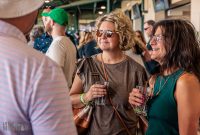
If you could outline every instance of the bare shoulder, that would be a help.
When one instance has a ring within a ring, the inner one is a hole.
[[[195,74],[189,73],[183,73],[183,75],[181,75],[177,82],[177,85],[180,86],[184,86],[184,87],[193,85],[198,86],[200,85],[200,81],[198,80],[197,76],[193,75]]]
[[[180,91],[183,95],[184,92],[192,94],[198,94],[196,93],[200,94],[200,82],[197,77],[198,76],[193,75],[195,74],[189,73],[183,73],[183,75],[181,75],[181,76],[177,81],[176,90],[179,94]]]

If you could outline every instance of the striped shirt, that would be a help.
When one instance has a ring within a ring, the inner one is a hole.
[[[60,67],[44,55],[27,46],[27,42],[23,34],[15,27],[11,25],[0,20],[0,135],[69,135],[77,135],[74,123],[73,121],[71,105],[68,93],[68,89],[66,81],[62,71]]]

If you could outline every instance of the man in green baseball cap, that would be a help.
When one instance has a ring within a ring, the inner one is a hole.
[[[68,17],[67,13],[64,9],[58,8],[56,8],[50,11],[51,12],[46,12],[42,13],[42,16],[50,17],[53,21],[62,26],[66,26],[68,23]]]
[[[65,34],[65,28],[68,22],[68,18],[67,14],[64,9],[59,8],[55,8],[49,12],[45,13],[46,12],[42,13],[42,16],[46,16],[47,18],[47,23],[45,29],[48,33],[50,33],[53,38],[53,40],[51,44],[46,53],[46,55],[58,64],[62,69],[65,75],[65,77],[68,83],[68,87],[70,88],[72,84],[73,73],[75,69],[76,65],[76,50],[75,46],[71,41]]]

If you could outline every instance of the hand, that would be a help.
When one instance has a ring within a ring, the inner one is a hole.
[[[98,97],[102,97],[106,95],[107,94],[106,90],[106,86],[101,84],[93,84],[85,95],[85,101],[89,102],[90,101],[91,101],[96,98]]]
[[[151,51],[145,50],[147,51],[143,51],[142,55],[143,55],[145,62],[151,61],[151,56],[149,52]]]
[[[134,87],[131,93],[130,91],[129,98],[129,103],[134,106],[139,106],[143,104],[144,100],[143,101],[143,96],[139,91],[139,89],[135,88]]]

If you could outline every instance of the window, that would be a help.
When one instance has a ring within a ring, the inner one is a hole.
[[[169,0],[153,0],[153,3],[155,12],[162,11],[168,9],[169,9]]]

